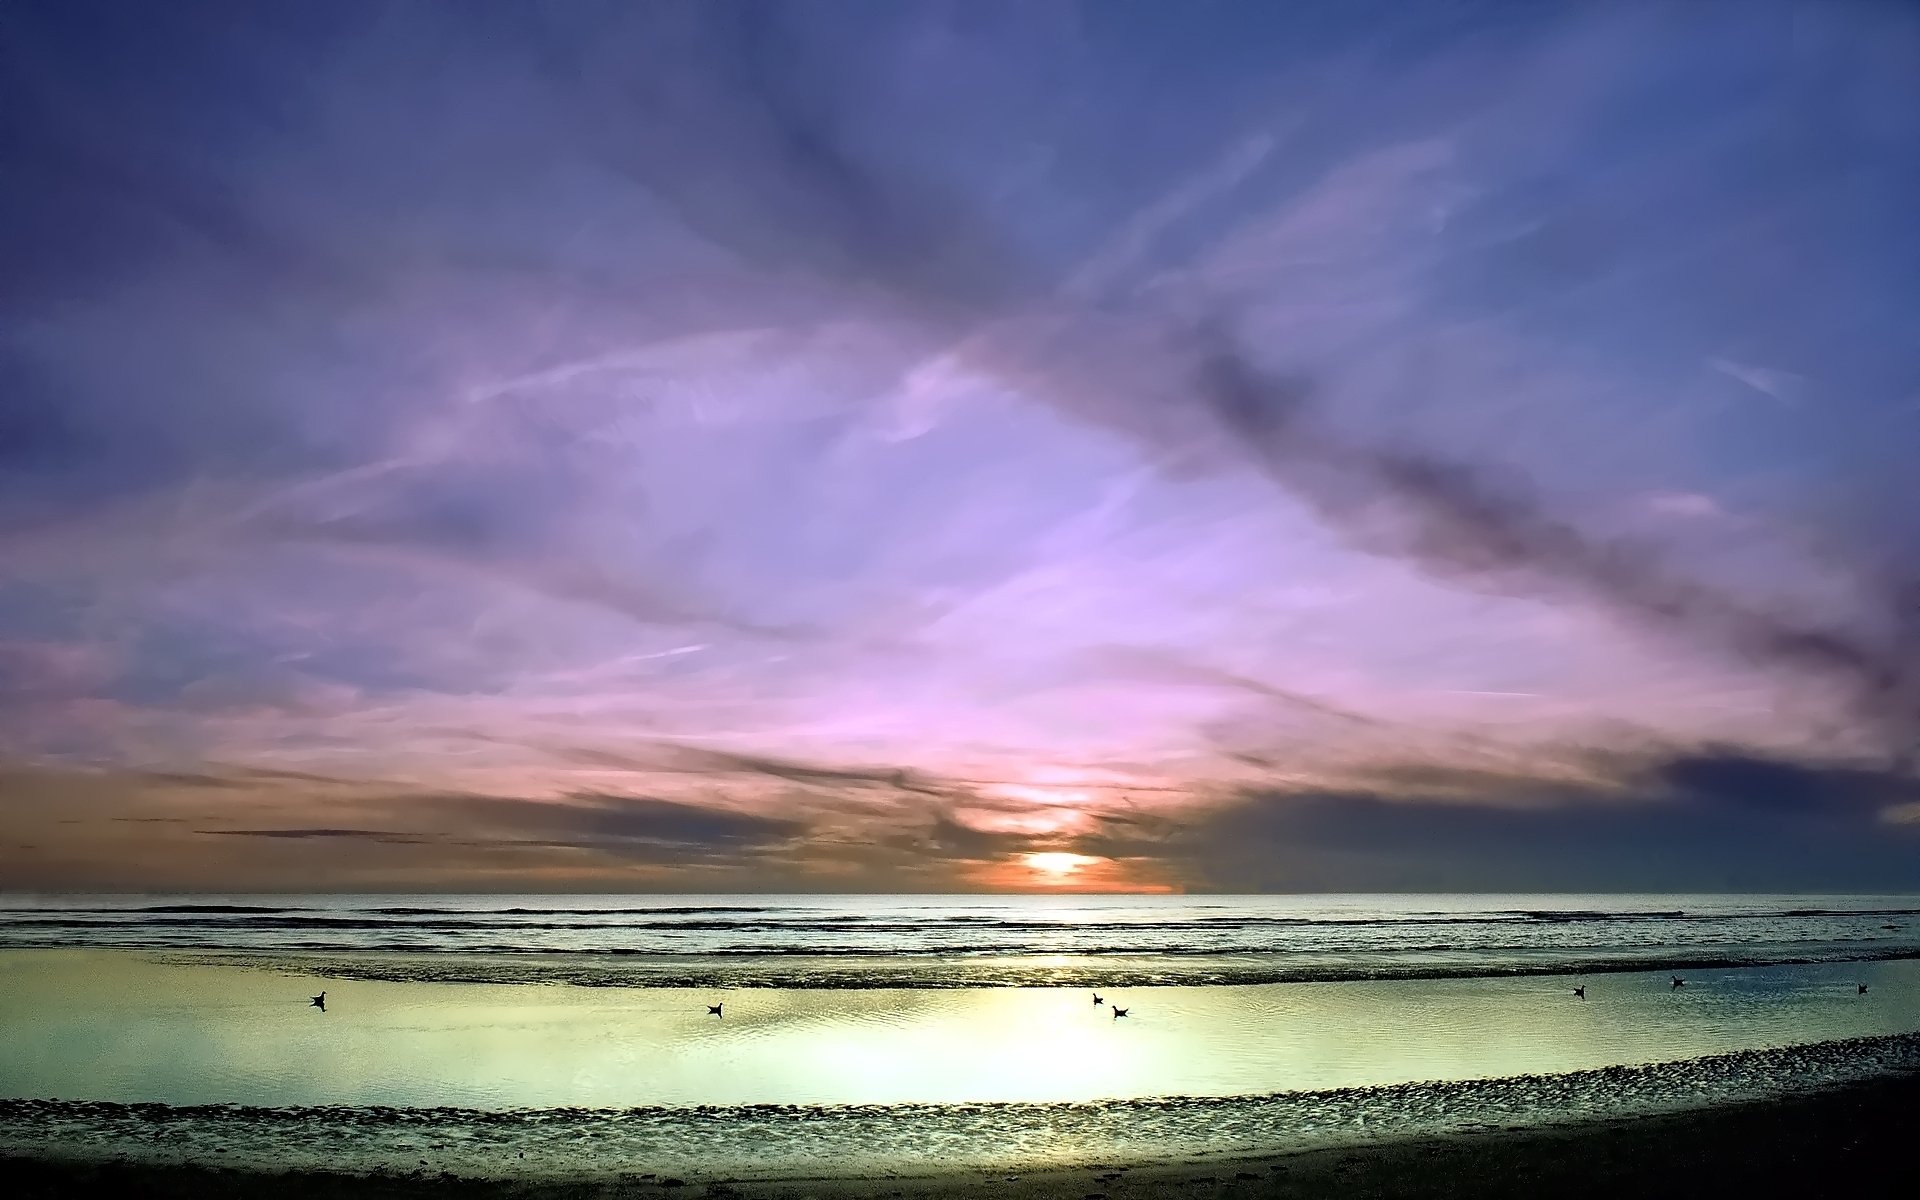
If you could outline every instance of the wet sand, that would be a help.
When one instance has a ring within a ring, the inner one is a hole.
[[[1920,1071],[1920,963],[1769,967],[1697,975],[1683,992],[1660,976],[1613,976],[1574,1000],[1568,980],[1395,981],[1139,990],[1124,1023],[1092,1006],[1086,993],[1035,988],[731,993],[725,1021],[706,1016],[707,994],[515,984],[481,985],[321,980],[225,964],[155,963],[137,951],[0,952],[0,1154],[139,1164],[157,1171],[214,1167],[370,1176],[414,1171],[526,1183],[679,1175],[693,1182],[924,1173],[1065,1171],[1089,1163],[1171,1163],[1395,1143],[1489,1130],[1713,1109]],[[337,1008],[315,1013],[304,999],[330,985]],[[1875,971],[1872,994],[1858,993],[1853,972]]]
[[[1586,1196],[1691,1192],[1833,1195],[1856,1190],[1876,1195],[1908,1168],[1911,1115],[1920,1103],[1920,1075],[1904,1075],[1791,1098],[1608,1122],[1466,1134],[1270,1156],[1127,1168],[1124,1164],[1006,1174],[975,1171],[843,1178],[736,1181],[690,1173],[680,1179],[635,1173],[589,1181],[467,1179],[454,1172],[359,1176],[319,1172],[267,1173],[202,1167],[74,1163],[22,1157],[0,1158],[0,1168],[14,1195],[32,1198],[100,1193],[160,1197],[274,1197],[278,1200],[391,1197],[397,1200],[570,1200],[594,1197],[722,1197],[746,1200],[890,1200],[896,1197],[992,1196],[1000,1200],[1128,1200],[1138,1197],[1457,1197]]]

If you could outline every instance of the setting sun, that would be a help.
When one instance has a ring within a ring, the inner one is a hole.
[[[1066,852],[1039,852],[1026,855],[1024,861],[1033,870],[1056,879],[1065,879],[1083,867],[1101,860],[1093,857]]]

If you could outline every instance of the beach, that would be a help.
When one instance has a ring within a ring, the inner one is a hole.
[[[1819,1196],[1874,1190],[1909,1167],[1910,1114],[1920,1099],[1920,1077],[1905,1075],[1809,1094],[1727,1107],[1577,1125],[1485,1132],[1209,1162],[1131,1166],[1121,1163],[1017,1173],[961,1172],[890,1176],[735,1180],[717,1176],[677,1178],[639,1172],[592,1180],[471,1179],[454,1172],[358,1175],[313,1171],[274,1173],[204,1167],[81,1162],[11,1155],[0,1159],[15,1196],[62,1197],[80,1191],[163,1197],[245,1197],[271,1194],[284,1200],[330,1200],[335,1197],[464,1198],[471,1200],[580,1200],[606,1196],[738,1197],[742,1200],[886,1200],[903,1197],[987,1196],[1003,1200],[1130,1200],[1134,1197],[1467,1197],[1620,1195],[1681,1190]]]
[[[476,898],[225,898],[14,903],[0,925],[0,1152],[54,1187],[77,1172],[126,1172],[142,1186],[247,1186],[429,1188],[444,1175],[503,1194],[678,1186],[796,1196],[996,1188],[1037,1195],[1127,1195],[1130,1189],[1274,1186],[1315,1171],[1393,1173],[1436,1154],[1520,1155],[1547,1171],[1552,1147],[1608,1139],[1894,1085],[1920,1069],[1920,977],[1905,898],[1493,897],[1165,899]]]

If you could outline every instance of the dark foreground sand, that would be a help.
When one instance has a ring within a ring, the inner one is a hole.
[[[264,1174],[208,1168],[84,1165],[23,1158],[0,1159],[0,1175],[13,1196],[34,1198],[109,1193],[119,1196],[208,1197],[272,1196],[277,1200],[331,1200],[338,1197],[389,1197],[398,1200],[585,1200],[598,1197],[862,1200],[983,1195],[1005,1200],[1124,1200],[1136,1197],[1489,1197],[1678,1195],[1875,1195],[1910,1186],[1911,1140],[1920,1121],[1920,1075],[1864,1083],[1816,1095],[1690,1113],[1549,1129],[1516,1130],[1190,1165],[1080,1169],[1004,1175],[975,1172],[919,1177],[728,1182],[634,1176],[590,1182],[512,1183],[434,1175],[361,1177],[318,1173]]]

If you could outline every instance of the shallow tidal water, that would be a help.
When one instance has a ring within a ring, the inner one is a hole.
[[[1571,996],[1572,977],[1532,977],[1115,989],[1096,1007],[1088,990],[1047,988],[738,990],[584,988],[567,985],[423,983],[329,978],[132,952],[67,951],[0,952],[0,1096],[175,1104],[452,1106],[485,1109],[783,1104],[814,1105],[1075,1102],[1166,1097],[1220,1097],[1576,1071],[1920,1029],[1920,961],[1795,965],[1691,972],[1677,991],[1665,973],[1621,973],[1584,978],[1588,1000]],[[326,989],[325,1013],[306,1004]],[[709,1016],[706,1005],[725,1002],[724,1017]]]
[[[692,1179],[1115,1162],[1254,1153],[1481,1127],[1617,1116],[1755,1098],[1920,1067],[1920,903],[1909,897],[410,897],[14,897],[0,903],[0,1152],[313,1168],[555,1176],[672,1172]]]

